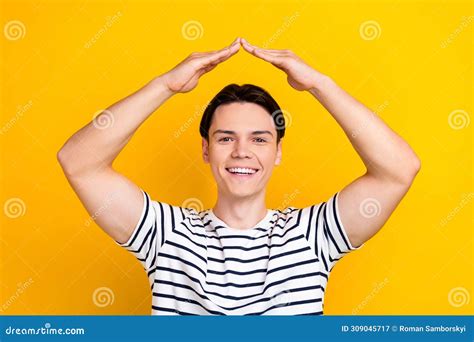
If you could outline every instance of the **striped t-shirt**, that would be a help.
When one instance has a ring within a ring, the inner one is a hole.
[[[147,273],[152,293],[152,315],[282,315],[323,314],[324,294],[330,272],[337,261],[349,252],[360,248],[351,245],[340,219],[336,193],[326,202],[300,209],[292,207],[281,210],[268,210],[266,216],[251,229],[243,230],[230,227],[216,216],[211,209],[199,211],[152,200],[145,191],[141,190],[144,197],[144,207],[140,218],[129,240],[123,244],[114,241],[135,255]]]

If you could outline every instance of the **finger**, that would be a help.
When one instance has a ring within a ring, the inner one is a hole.
[[[254,54],[254,52],[257,48],[257,47],[253,45],[248,42],[243,38],[242,37],[241,42],[243,47],[246,51],[251,53]]]
[[[242,39],[242,44],[244,48],[245,49],[250,52],[252,53],[256,50],[260,50],[271,54],[280,55],[287,55],[290,53],[289,50],[271,49],[265,49],[252,44],[251,44],[243,38]]]
[[[213,64],[209,65],[202,69],[202,71],[200,71],[200,77],[203,74],[207,73],[212,70],[216,67],[217,67],[218,64]]]
[[[228,59],[232,56],[239,52],[240,50],[240,45],[238,42],[231,47],[229,48],[230,52],[230,53],[226,55],[222,58],[218,59],[219,64],[220,63]]]
[[[219,64],[211,64],[199,69],[196,73],[196,75],[198,79],[202,77],[205,74],[209,72],[215,68]]]
[[[267,49],[262,49],[248,43],[249,42],[244,42],[243,44],[245,50],[249,53],[257,57],[261,58],[265,56],[285,57],[290,55],[283,50],[274,50],[270,51]]]
[[[208,55],[200,57],[199,59],[199,63],[201,67],[212,63],[219,63],[226,60],[239,51],[240,47],[240,43],[239,45],[237,41],[236,43],[213,54]]]
[[[245,49],[248,51],[252,52],[257,49],[258,49],[267,53],[285,56],[291,53],[290,52],[289,50],[277,49],[267,49],[261,48],[255,45],[253,45],[248,42],[243,38],[241,40],[243,44],[244,49]]]
[[[238,37],[228,46],[231,46],[238,43],[240,44],[240,39],[242,38]]]
[[[268,49],[257,48],[257,50],[260,50],[266,53],[278,56],[288,56],[290,53],[284,50],[280,50]]]
[[[195,54],[191,61],[191,63],[196,69],[200,69],[210,63],[220,60],[224,58],[229,54],[230,54],[230,50],[226,48],[213,53],[206,53],[198,54],[200,55]]]
[[[280,68],[283,66],[283,58],[286,56],[280,55],[275,55],[264,51],[259,49],[255,49],[253,53],[255,56],[268,62]]]
[[[190,55],[190,57],[199,58],[205,56],[209,56],[214,54],[221,53],[224,51],[225,51],[230,48],[233,50],[234,50],[236,46],[239,46],[239,39],[241,38],[236,38],[230,45],[218,50],[214,50],[203,52],[195,52]]]

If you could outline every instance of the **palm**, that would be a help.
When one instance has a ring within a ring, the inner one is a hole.
[[[194,89],[197,85],[199,81],[199,72],[189,65],[178,65],[176,69],[171,70],[169,76],[169,80],[167,83],[168,88],[172,91],[176,93],[180,92],[185,93],[190,91]]]
[[[301,91],[308,90],[314,86],[314,82],[316,71],[290,50],[282,50],[260,49],[255,46],[250,44],[244,40],[242,40],[242,44],[245,50],[253,55],[262,59],[272,64],[286,73],[288,83],[295,89]]]
[[[240,46],[239,39],[236,39],[233,44],[226,48],[220,50],[200,53],[201,52],[193,53],[177,65],[171,70],[164,74],[162,77],[168,89],[174,93],[185,93],[194,89],[197,85],[201,76],[213,69],[220,63],[226,60],[239,51]]]
[[[307,65],[302,61],[293,62],[295,61],[290,61],[285,69],[283,69],[287,74],[287,80],[290,85],[295,89],[299,91],[309,90],[314,84],[311,77],[314,70]]]
[[[176,66],[171,70],[162,76],[168,89],[174,93],[185,93],[194,89],[198,84],[200,77],[214,68],[219,64],[226,60],[239,51],[241,44],[247,52],[272,64],[283,71],[287,74],[287,80],[291,87],[297,90],[302,91],[311,89],[314,85],[314,81],[318,72],[312,68],[294,53],[289,50],[282,50],[260,49],[241,38],[237,38],[229,47],[217,51],[193,53]]]

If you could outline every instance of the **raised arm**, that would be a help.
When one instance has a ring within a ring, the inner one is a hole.
[[[260,49],[242,39],[242,45],[247,52],[272,64],[286,73],[289,84],[297,90],[310,92],[328,111],[343,129],[354,148],[361,158],[367,169],[366,173],[358,178],[341,190],[338,196],[338,206],[342,223],[346,230],[351,243],[355,247],[359,246],[375,234],[388,219],[408,190],[420,168],[420,160],[408,144],[373,112],[342,89],[328,76],[316,71],[290,50],[278,50]]]
[[[141,124],[168,99],[174,94],[189,92],[197,86],[200,77],[237,52],[240,46],[237,39],[233,44],[223,49],[211,52],[193,53],[171,70],[164,74],[153,79],[140,89],[109,107],[100,114],[93,120],[70,137],[59,151],[57,155],[58,160],[71,186],[88,212],[102,229],[115,240],[122,243],[128,240],[140,217],[141,212],[144,206],[143,197],[139,187],[124,176],[113,169],[113,162]]]

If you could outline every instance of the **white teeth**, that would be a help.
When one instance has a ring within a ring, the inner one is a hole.
[[[253,174],[257,172],[257,170],[248,168],[228,168],[227,170],[232,173],[247,174]]]

